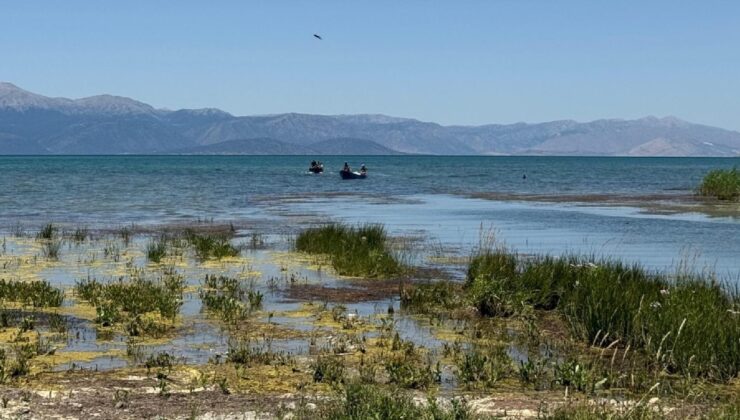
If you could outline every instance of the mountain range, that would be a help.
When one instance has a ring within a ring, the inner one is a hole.
[[[29,92],[9,83],[0,83],[0,154],[250,154],[353,155],[415,154],[458,155],[564,155],[631,156],[740,156],[740,132],[687,122],[673,117],[660,118],[649,117],[633,120],[609,119],[582,123],[570,120],[539,123],[494,124],[475,126],[445,126],[431,122],[377,115],[313,115],[292,113],[258,116],[236,116],[214,108],[170,110],[157,109],[147,104],[125,97],[102,95],[79,99],[53,98]]]

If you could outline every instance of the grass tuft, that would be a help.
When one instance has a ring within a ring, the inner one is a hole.
[[[0,301],[17,302],[26,305],[30,305],[34,307],[60,307],[63,301],[64,295],[63,290],[52,287],[48,281],[33,281],[29,282],[17,281],[7,281],[0,278]]]
[[[699,187],[699,193],[703,196],[715,197],[720,200],[731,200],[735,201],[740,199],[740,171],[736,168],[731,169],[719,169],[713,170],[706,174]]]
[[[354,227],[338,224],[331,224],[325,226],[307,229],[298,235],[295,246],[298,251],[314,254],[324,254],[329,256],[333,267],[339,275],[358,276],[378,278],[390,277],[402,273],[404,267],[389,250],[387,233],[382,225],[373,224]]]
[[[227,237],[223,235],[203,235],[190,231],[186,233],[186,239],[193,249],[196,255],[200,260],[217,259],[221,259],[227,257],[234,257],[239,255],[239,249],[233,246]]]

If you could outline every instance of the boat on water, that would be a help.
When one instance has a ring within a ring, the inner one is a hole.
[[[350,171],[344,170],[340,170],[339,172],[341,177],[346,180],[351,179],[364,179],[367,177],[367,173],[365,172]]]
[[[312,161],[308,171],[314,174],[318,174],[323,173],[324,169],[323,163],[322,162]]]

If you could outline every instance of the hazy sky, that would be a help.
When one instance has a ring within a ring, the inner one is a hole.
[[[633,118],[648,115],[674,115],[687,120],[740,130],[740,1],[532,1],[522,0],[500,1],[317,1],[104,1],[0,1],[0,79],[48,96],[79,97],[107,93],[133,97],[158,107],[175,108],[217,107],[238,115],[296,112],[328,114],[353,113],[380,113],[451,124],[472,124],[563,119]],[[314,39],[312,33],[319,33],[325,40]]]

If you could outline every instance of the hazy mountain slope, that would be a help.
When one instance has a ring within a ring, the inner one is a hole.
[[[309,146],[316,154],[327,155],[390,155],[399,154],[399,152],[393,150],[385,147],[375,142],[368,140],[353,138],[335,138],[314,143]]]
[[[39,141],[49,153],[60,154],[136,154],[157,153],[192,145],[192,142],[170,126],[152,118],[123,118],[119,119],[96,120],[75,123]]]
[[[27,155],[46,154],[45,148],[33,141],[28,141],[17,136],[0,132],[0,154]]]
[[[119,96],[101,95],[81,99],[51,98],[26,91],[10,83],[0,83],[0,154],[41,154],[46,153],[77,154],[163,153],[191,150],[195,153],[264,153],[379,154],[393,153],[438,154],[509,154],[671,156],[740,156],[740,133],[669,118],[648,117],[636,120],[600,120],[584,123],[569,120],[532,124],[494,124],[478,126],[443,126],[435,123],[378,115],[312,115],[291,113],[274,115],[237,117],[217,109],[189,109],[173,111],[157,109],[136,100]]]
[[[732,150],[740,150],[740,133],[689,123],[673,118],[662,118],[648,117],[637,120],[601,120],[577,125],[568,130],[563,131],[560,135],[549,138],[526,151],[541,154],[625,155],[680,155],[684,156],[699,155],[725,155],[732,154]],[[657,153],[663,149],[665,154]],[[657,143],[663,145],[656,148]]]
[[[173,153],[180,154],[210,154],[233,155],[305,155],[315,153],[312,149],[302,146],[288,143],[269,138],[253,138],[251,139],[238,139],[207,145],[197,146],[174,151]]]

